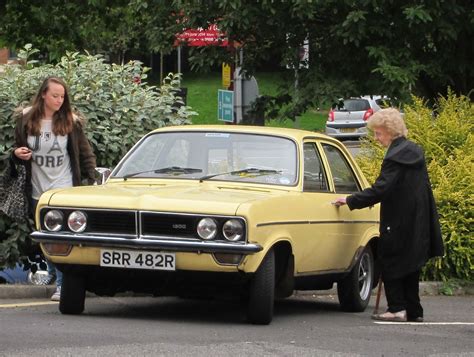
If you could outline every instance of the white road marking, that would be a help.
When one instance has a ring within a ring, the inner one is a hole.
[[[474,325],[474,322],[400,322],[380,321],[372,321],[377,324],[392,325]]]

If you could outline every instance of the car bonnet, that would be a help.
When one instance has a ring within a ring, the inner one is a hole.
[[[51,194],[48,204],[52,206],[63,207],[75,207],[99,209],[142,210],[147,211],[180,212],[198,213],[234,215],[241,204],[247,202],[262,199],[282,193],[269,189],[246,186],[236,186],[221,184],[197,184],[193,183],[187,184],[174,183],[158,185],[136,184],[110,184],[103,186],[96,186],[78,187],[62,190],[58,190]]]

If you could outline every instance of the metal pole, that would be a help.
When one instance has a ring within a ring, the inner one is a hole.
[[[296,106],[298,102],[299,90],[299,82],[298,84],[299,79],[298,68],[295,67],[295,77],[294,96],[294,102],[295,106]],[[295,119],[294,127],[299,129],[300,127],[300,116],[296,116]]]
[[[181,46],[178,46],[177,51],[177,63],[178,67],[177,69],[178,73],[182,73],[181,70]]]
[[[382,277],[380,277],[378,282],[378,286],[376,298],[376,302],[375,307],[373,313],[374,314],[378,314],[380,299],[382,290],[383,280],[382,282]]]
[[[235,120],[236,124],[240,124],[243,119],[243,90],[242,79],[241,68],[243,61],[243,50],[240,48],[237,62],[239,66],[236,66],[234,80],[234,100],[235,116]]]
[[[160,87],[163,82],[163,52],[160,51]]]

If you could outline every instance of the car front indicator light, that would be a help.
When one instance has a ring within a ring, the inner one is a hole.
[[[50,255],[64,256],[68,256],[72,249],[72,245],[60,243],[42,243],[42,246],[46,252],[46,253]]]

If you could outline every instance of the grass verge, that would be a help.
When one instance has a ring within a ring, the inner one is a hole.
[[[183,76],[183,87],[187,87],[187,104],[194,109],[199,115],[192,118],[193,124],[224,124],[217,119],[217,90],[222,88],[222,81],[220,73],[210,73],[202,74],[188,73]],[[270,120],[266,121],[265,125],[275,127],[284,127],[293,128],[298,127],[306,130],[323,132],[327,116],[327,113],[319,111],[313,109],[309,109],[295,122],[289,119],[283,120]],[[261,73],[256,75],[260,95],[275,95],[282,80],[278,73]]]

